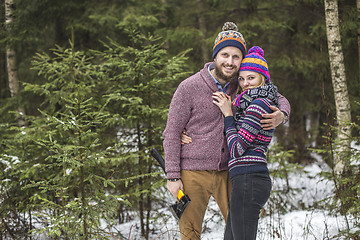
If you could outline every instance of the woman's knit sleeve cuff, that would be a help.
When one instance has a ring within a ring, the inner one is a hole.
[[[228,127],[235,127],[235,120],[233,116],[229,116],[224,118],[224,124],[226,130]]]

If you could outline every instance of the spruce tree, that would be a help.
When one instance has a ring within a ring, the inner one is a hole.
[[[25,90],[31,91],[44,97],[44,110],[39,109],[41,116],[29,117],[31,124],[25,131],[24,138],[29,142],[28,151],[34,155],[28,160],[28,167],[24,169],[22,174],[29,174],[30,181],[24,185],[22,189],[30,189],[34,192],[30,198],[30,204],[38,219],[43,219],[41,229],[35,229],[37,233],[67,239],[107,239],[110,235],[106,229],[101,225],[101,219],[111,223],[112,215],[107,214],[115,211],[118,204],[125,198],[115,193],[109,194],[108,187],[115,187],[112,177],[113,173],[112,162],[123,160],[117,157],[114,148],[105,143],[103,135],[106,130],[105,120],[108,116],[106,109],[108,100],[97,95],[98,83],[101,78],[97,74],[97,67],[84,52],[74,50],[74,46],[71,42],[71,48],[66,49],[59,47],[54,49],[51,56],[45,53],[37,54],[33,62],[33,67],[45,81],[41,84],[26,84]]]
[[[109,75],[110,84],[107,88],[108,95],[111,100],[112,118],[113,124],[118,127],[118,137],[124,140],[124,144],[119,149],[127,160],[121,167],[123,171],[117,175],[120,179],[132,174],[144,176],[124,187],[141,194],[128,201],[135,203],[133,207],[137,210],[140,218],[140,232],[147,239],[149,235],[154,201],[156,194],[152,193],[151,189],[158,186],[156,182],[160,179],[150,177],[152,172],[160,171],[158,166],[153,159],[149,158],[149,152],[154,146],[162,150],[162,135],[167,117],[168,108],[172,94],[180,80],[190,74],[186,70],[185,58],[186,51],[176,56],[169,58],[167,52],[163,47],[163,41],[158,37],[142,34],[139,28],[132,24],[124,26],[123,30],[129,35],[129,44],[125,47],[111,40],[105,45],[108,50],[97,53],[105,60],[102,66],[102,71]]]
[[[131,45],[125,47],[112,40],[104,45],[105,51],[76,51],[72,40],[69,48],[55,47],[50,54],[40,53],[34,57],[32,69],[38,73],[39,79],[36,83],[25,83],[25,90],[43,99],[38,115],[26,116],[30,126],[23,128],[15,126],[5,131],[9,134],[3,141],[5,154],[2,158],[2,179],[9,179],[0,186],[10,194],[0,200],[6,204],[1,206],[5,219],[11,205],[9,199],[16,200],[14,212],[18,214],[26,212],[28,217],[21,220],[29,225],[21,228],[25,232],[32,229],[31,233],[36,235],[43,234],[54,238],[75,239],[107,239],[113,236],[122,236],[111,227],[117,223],[116,216],[124,205],[139,212],[142,235],[148,238],[154,202],[157,198],[154,192],[165,183],[159,176],[159,168],[149,156],[149,151],[154,147],[161,149],[161,135],[165,124],[168,106],[173,91],[180,80],[190,73],[184,71],[186,51],[171,58],[163,48],[163,42],[157,37],[143,35],[137,29],[124,29],[129,38]],[[27,234],[14,229],[5,233]]]

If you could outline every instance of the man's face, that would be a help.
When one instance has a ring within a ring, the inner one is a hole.
[[[230,46],[224,48],[219,51],[214,59],[215,67],[215,77],[219,82],[222,81],[229,82],[237,78],[240,67],[241,61],[242,63],[243,56],[242,52],[238,48]]]

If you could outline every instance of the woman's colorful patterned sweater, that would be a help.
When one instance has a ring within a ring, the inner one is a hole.
[[[228,164],[230,177],[240,174],[268,171],[266,159],[266,153],[268,149],[268,145],[270,144],[275,129],[267,130],[263,130],[261,127],[262,114],[266,113],[270,113],[274,112],[268,107],[276,104],[267,98],[257,98],[251,102],[249,106],[240,114],[236,118],[232,116],[226,117],[224,120],[226,137],[230,153],[230,159]]]

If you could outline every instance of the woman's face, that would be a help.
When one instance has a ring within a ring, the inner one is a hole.
[[[263,85],[264,81],[264,79],[261,74],[251,71],[240,71],[239,76],[239,84],[242,90],[243,91]]]

